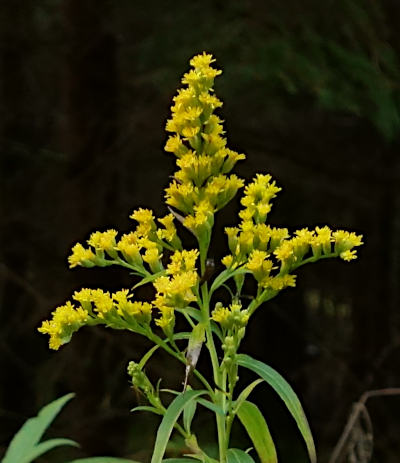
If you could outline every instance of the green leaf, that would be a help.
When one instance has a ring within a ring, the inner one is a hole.
[[[190,337],[190,332],[181,332],[173,335],[173,340],[182,340],[189,339]]]
[[[306,444],[309,456],[312,463],[316,463],[316,452],[314,442],[308,422],[300,402],[297,396],[291,387],[283,377],[275,370],[262,362],[258,361],[247,355],[243,354],[238,354],[237,359],[238,365],[251,370],[257,374],[269,384],[278,394],[284,402],[289,411],[293,416]]]
[[[164,459],[163,458],[162,463],[194,463],[194,460],[191,458],[169,458],[168,459]]]
[[[234,270],[233,270],[229,268],[220,273],[215,279],[212,285],[211,286],[209,293],[209,295],[210,299],[214,291],[224,284],[227,280],[235,276],[236,275],[242,275],[250,272],[246,269],[245,268],[241,268]]]
[[[204,390],[187,390],[175,398],[168,407],[157,432],[156,440],[152,457],[151,463],[161,463],[170,437],[175,424],[187,403],[208,392]]]
[[[183,309],[176,309],[177,311],[181,313],[185,312],[194,320],[200,323],[203,321],[203,316],[200,310],[192,307],[187,307]],[[219,327],[216,323],[211,320],[211,329],[217,336],[221,341],[223,339],[221,331]],[[175,336],[174,339],[176,339]]]
[[[240,394],[237,399],[234,403],[233,413],[236,414],[238,409],[241,405],[248,397],[257,385],[263,382],[265,380],[261,379],[258,379],[253,382],[244,389]]]
[[[258,407],[254,404],[245,400],[241,405],[237,412],[238,417],[245,428],[254,445],[260,459],[261,463],[277,463],[277,457],[275,447],[266,422]]]
[[[43,407],[37,416],[32,418],[28,419],[14,437],[9,446],[1,463],[28,463],[31,461],[30,454],[34,454],[35,448],[44,433],[61,409],[75,394],[68,394],[60,398]]]
[[[159,415],[163,415],[162,411],[154,407],[148,406],[137,406],[130,410],[131,412],[140,411],[146,411]]]
[[[169,393],[176,396],[180,395],[181,392],[174,390],[166,388],[162,388],[164,389],[160,389],[160,392],[164,392]]]
[[[160,347],[159,345],[155,345],[143,356],[139,363],[139,366],[141,370],[142,370],[147,362],[158,348]]]
[[[110,457],[91,457],[87,458],[82,458],[71,461],[67,463],[139,463],[139,462],[122,458]]]
[[[210,401],[205,399],[200,398],[196,400],[198,401],[197,402],[206,408],[207,408],[217,414],[222,415],[220,416],[225,416],[225,413],[223,409],[219,406]]]
[[[191,424],[195,414],[197,406],[196,400],[191,400],[193,401],[188,402],[184,408],[183,413],[183,418],[184,428],[190,435],[191,431]]]
[[[38,444],[34,447],[28,455],[26,455],[24,461],[29,462],[33,461],[41,455],[56,447],[67,445],[77,447],[80,445],[74,441],[69,439],[59,438],[54,438],[56,439],[51,439]]]
[[[248,454],[242,450],[232,448],[227,451],[227,463],[254,463],[254,461],[252,457]]]
[[[137,288],[153,281],[164,274],[165,274],[165,270],[163,270],[161,271],[144,278],[139,282],[133,286],[133,290]]]

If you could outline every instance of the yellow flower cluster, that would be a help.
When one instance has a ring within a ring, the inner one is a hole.
[[[282,272],[287,272],[301,264],[304,258],[310,257],[314,260],[324,257],[339,257],[346,261],[350,261],[356,258],[356,250],[353,248],[363,245],[362,236],[351,232],[341,230],[333,231],[327,226],[322,227],[316,227],[315,230],[302,229],[295,232],[295,236],[282,242],[279,247],[275,248],[274,254],[276,258],[281,264],[280,268]]]
[[[119,252],[122,256],[123,260],[140,271],[145,272],[143,263],[148,264],[150,271],[156,273],[164,270],[161,262],[163,247],[178,249],[182,247],[174,222],[174,217],[171,213],[157,220],[164,227],[157,229],[152,210],[140,208],[134,211],[130,217],[138,222],[136,229],[132,232],[125,234],[117,241],[117,231],[111,229],[104,232],[97,231],[91,234],[88,242],[89,248],[85,248],[81,243],[77,243],[72,249],[72,253],[68,259],[71,268],[78,266],[91,267],[96,266],[104,266],[119,262],[120,257]]]
[[[235,175],[227,175],[232,169],[237,161],[245,159],[245,155],[236,152],[226,147],[227,141],[224,137],[223,122],[213,111],[222,106],[222,102],[213,94],[214,79],[222,72],[210,66],[215,61],[211,55],[204,53],[194,57],[190,62],[192,69],[183,76],[182,83],[187,86],[179,90],[177,95],[173,98],[172,118],[167,121],[166,130],[173,133],[168,139],[164,150],[176,154],[178,171],[174,174],[174,179],[166,190],[166,203],[187,215],[182,223],[199,237],[211,229],[215,212],[225,206],[235,195],[238,189],[243,186],[243,181]]]
[[[239,216],[242,220],[238,227],[229,227],[225,229],[228,239],[228,245],[232,255],[225,256],[222,262],[226,267],[235,268],[243,264],[249,270],[262,288],[278,291],[289,286],[295,286],[295,276],[288,273],[301,265],[306,258],[314,261],[323,257],[339,257],[345,261],[349,261],[356,258],[356,252],[354,248],[362,244],[362,236],[342,230],[333,231],[328,227],[317,227],[313,230],[303,229],[296,231],[291,238],[286,228],[274,228],[264,223],[271,208],[270,202],[280,190],[270,176],[258,174],[252,183],[246,186],[241,203],[245,208],[239,212]]]
[[[153,305],[158,308],[161,313],[161,318],[156,320],[156,324],[161,327],[168,336],[172,332],[175,321],[174,308],[184,308],[189,304],[197,299],[194,292],[198,284],[199,278],[195,266],[199,254],[197,250],[183,251],[177,250],[171,257],[167,269],[168,276],[164,275],[156,279],[153,284],[157,292]]]
[[[211,315],[212,320],[213,320],[220,324],[223,329],[231,330],[235,327],[238,328],[242,328],[246,326],[249,319],[249,314],[247,310],[242,310],[242,307],[240,303],[234,302],[228,308],[224,307],[221,303],[217,303]]]
[[[253,182],[247,185],[245,189],[243,198],[241,200],[241,204],[246,207],[239,213],[239,217],[244,221],[254,220],[255,224],[265,223],[267,216],[271,209],[270,202],[282,188],[276,186],[275,181],[271,181],[272,179],[270,175],[257,174]]]
[[[84,326],[87,322],[89,318],[88,312],[82,308],[75,308],[69,301],[64,305],[56,308],[52,314],[53,316],[51,320],[44,321],[38,331],[44,334],[50,335],[49,346],[51,349],[58,350],[61,345],[69,342],[74,332],[78,331],[80,327]]]
[[[73,333],[86,324],[94,324],[103,323],[113,326],[130,328],[134,330],[138,326],[147,326],[151,323],[152,309],[152,305],[148,303],[136,301],[133,302],[129,300],[132,296],[127,289],[111,294],[100,289],[89,289],[85,288],[74,293],[72,299],[80,304],[77,308],[68,300],[65,305],[57,308],[52,314],[54,316],[48,321],[44,321],[38,330],[42,333],[50,335],[49,347],[56,350],[63,344],[69,342]]]

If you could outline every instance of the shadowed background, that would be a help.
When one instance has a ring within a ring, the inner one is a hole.
[[[224,74],[216,81],[216,93],[225,103],[220,113],[226,122],[229,147],[249,156],[234,171],[249,179],[257,172],[270,172],[283,189],[275,201],[270,223],[292,229],[325,224],[362,233],[366,239],[357,262],[325,261],[299,270],[298,285],[256,312],[242,350],[277,368],[291,383],[303,401],[316,441],[321,463],[327,460],[342,430],[352,403],[367,389],[400,386],[400,287],[400,170],[399,147],[400,119],[399,3],[393,0],[283,1],[247,0],[187,2],[179,1],[31,0],[3,0],[0,9],[1,64],[0,87],[1,170],[0,329],[0,443],[3,448],[26,418],[35,414],[40,406],[71,390],[78,394],[51,428],[54,435],[76,439],[82,444],[81,450],[55,451],[39,461],[66,461],[67,456],[106,454],[149,460],[158,421],[146,415],[130,414],[128,410],[143,400],[130,389],[125,371],[128,360],[139,358],[149,345],[138,337],[103,329],[83,329],[57,353],[47,350],[47,339],[36,332],[38,325],[77,288],[98,286],[111,290],[132,285],[129,274],[119,269],[67,270],[66,258],[74,242],[86,240],[92,231],[113,228],[126,232],[133,226],[128,217],[133,209],[144,205],[164,215],[163,192],[174,169],[174,157],[162,152],[166,137],[164,126],[172,99],[191,56],[204,50],[214,54]],[[369,408],[375,429],[375,461],[395,463],[400,453],[400,397],[371,399]],[[291,420],[269,389],[259,389],[257,400],[266,416],[284,462],[306,462],[301,440]],[[160,355],[147,370],[153,380],[163,377],[163,387],[181,387],[183,367]],[[232,225],[239,205],[237,201],[218,217],[217,226]],[[221,227],[212,250],[216,260],[227,253]],[[208,415],[199,417],[199,428],[210,423]],[[242,443],[239,428],[235,438]],[[213,440],[204,432],[201,439]]]

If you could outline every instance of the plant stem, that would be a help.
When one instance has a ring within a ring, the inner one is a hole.
[[[201,288],[202,298],[202,303],[201,307],[206,328],[206,345],[210,354],[213,371],[214,381],[216,386],[214,403],[220,406],[225,412],[225,405],[226,375],[222,374],[221,373],[210,323],[210,314],[209,299],[207,283],[204,283]],[[226,434],[225,417],[218,414],[216,414],[216,420],[218,437],[219,455],[220,463],[226,463],[226,449],[227,451]]]
[[[184,356],[176,352],[170,347],[168,345],[165,341],[158,336],[153,333],[148,335],[149,339],[159,346],[182,363],[186,365],[186,360]],[[211,398],[213,399],[215,394],[213,390],[208,382],[200,372],[196,369],[194,369],[193,372],[195,375],[202,383],[209,393]]]

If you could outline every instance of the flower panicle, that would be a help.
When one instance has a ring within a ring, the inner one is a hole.
[[[81,243],[76,243],[72,249],[72,254],[67,258],[71,269],[80,266],[90,268],[96,266],[102,267],[115,264],[127,263],[140,273],[150,272],[155,273],[163,271],[162,258],[164,248],[182,249],[182,244],[177,232],[172,213],[156,220],[163,226],[158,229],[152,210],[140,208],[132,212],[130,217],[137,222],[136,230],[124,234],[117,240],[118,231],[112,229],[104,232],[97,231],[91,234],[87,241],[88,247],[84,247]],[[147,263],[147,268],[143,265]]]
[[[199,256],[199,252],[196,248],[191,250],[175,251],[170,257],[170,261],[167,267],[166,274],[159,277],[152,283],[156,291],[156,295],[153,304],[160,311],[161,317],[156,320],[156,324],[162,328],[164,332],[168,337],[172,334],[175,323],[175,309],[182,309],[188,306],[192,302],[197,300],[196,292],[200,280],[196,268],[196,262]]]
[[[166,203],[186,215],[183,225],[193,232],[199,240],[203,239],[210,231],[214,223],[213,219],[215,212],[221,209],[235,196],[237,192],[245,183],[235,175],[229,175],[237,162],[246,158],[244,154],[240,154],[228,148],[222,121],[214,112],[222,106],[222,102],[215,96],[213,88],[215,78],[222,73],[211,65],[216,61],[211,54],[203,53],[193,57],[190,61],[191,69],[182,77],[182,84],[186,86],[179,90],[177,95],[173,99],[171,110],[172,117],[167,121],[166,130],[171,133],[165,145],[165,150],[177,156],[177,170],[172,181],[166,190]]]
[[[53,311],[51,319],[44,321],[37,331],[50,336],[49,347],[57,351],[60,346],[69,342],[73,334],[85,325],[103,324],[119,328],[123,327],[134,331],[139,329],[148,327],[152,318],[152,304],[138,301],[131,301],[132,296],[127,289],[120,290],[114,293],[106,292],[100,289],[89,289],[85,288],[74,292],[72,298],[74,302],[68,301],[63,305],[58,307]]]

